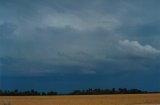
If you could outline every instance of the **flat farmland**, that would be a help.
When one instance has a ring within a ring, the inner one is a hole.
[[[0,96],[0,105],[160,105],[160,94],[128,94],[126,95],[83,95],[65,96]]]

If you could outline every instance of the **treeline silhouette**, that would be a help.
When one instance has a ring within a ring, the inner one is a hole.
[[[0,96],[44,96],[59,95],[96,95],[111,94],[138,94],[147,93],[151,93],[149,92],[137,89],[133,89],[121,88],[115,89],[117,88],[107,89],[95,89],[89,88],[91,89],[83,90],[75,90],[72,92],[65,94],[57,94],[59,93],[54,91],[44,92],[39,92],[33,89],[32,89],[28,91],[20,91],[17,89],[12,91],[8,90],[0,90]]]
[[[58,95],[58,93],[53,91],[47,92],[39,92],[33,89],[28,91],[18,91],[17,89],[13,91],[6,90],[4,91],[0,90],[0,96],[45,96],[54,95]]]
[[[108,89],[90,89],[92,88],[85,90],[76,90],[70,93],[70,95],[99,95],[103,94],[101,95],[106,94],[137,94],[148,93],[150,92],[140,90],[138,89],[132,89],[122,88],[114,89],[116,88]]]

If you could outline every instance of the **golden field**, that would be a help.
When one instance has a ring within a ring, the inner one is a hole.
[[[88,95],[82,96],[84,95],[78,96],[79,95],[71,96],[1,96],[0,99],[0,105],[160,105],[160,94],[129,94],[125,95]]]

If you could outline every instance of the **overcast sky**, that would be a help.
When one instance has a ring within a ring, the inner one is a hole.
[[[55,90],[64,92],[75,89],[94,88],[108,88],[117,87],[138,88],[148,90],[160,90],[160,76],[159,78],[160,70],[160,23],[160,1],[158,0],[0,0],[0,77],[0,87],[3,89],[29,89],[33,88],[41,90]]]

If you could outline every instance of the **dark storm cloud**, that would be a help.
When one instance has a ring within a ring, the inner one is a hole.
[[[81,1],[69,0],[65,1],[51,0],[40,1],[36,0],[30,1],[32,0],[0,0],[0,43],[1,71],[8,73],[11,72],[12,75],[23,75],[21,74],[30,75],[47,75],[47,73],[72,73],[91,74],[93,75],[105,73],[106,74],[142,70],[142,71],[146,70],[155,71],[155,66],[159,64],[160,48],[158,45],[159,33],[159,15],[158,10],[160,9],[158,5],[159,0],[147,1],[139,0],[135,1],[121,0],[116,1],[110,0],[97,0]]]

